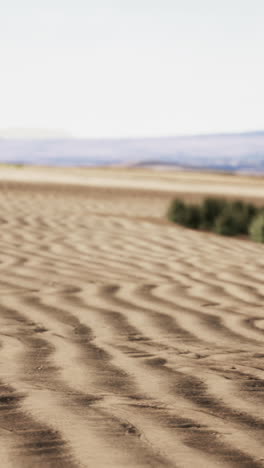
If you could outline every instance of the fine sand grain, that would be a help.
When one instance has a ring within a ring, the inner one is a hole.
[[[264,204],[263,180],[239,177],[132,170],[67,170],[1,168],[0,187],[0,466],[4,468],[129,468],[162,467],[191,468],[264,468],[264,339],[263,288],[264,246],[251,242],[183,229],[166,221],[165,216],[170,198],[181,192],[187,198],[210,193],[248,198]]]

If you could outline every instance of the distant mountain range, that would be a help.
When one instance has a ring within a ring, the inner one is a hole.
[[[171,166],[189,169],[205,169],[237,172],[264,173],[264,131],[230,134],[219,134],[155,138],[113,139],[94,139],[52,138],[31,139],[23,138],[0,138],[0,162],[22,164],[53,165],[62,166],[114,165],[153,166],[158,167]]]

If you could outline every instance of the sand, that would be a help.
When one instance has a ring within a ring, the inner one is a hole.
[[[197,174],[118,169],[105,170],[1,168],[0,175],[0,386],[0,463],[3,468],[148,467],[207,468],[221,467],[251,468],[264,466],[264,346],[263,284],[264,246],[245,240],[232,239],[185,229],[169,223],[165,217],[170,198],[180,193],[189,198],[209,193],[243,197],[264,203],[263,179]]]

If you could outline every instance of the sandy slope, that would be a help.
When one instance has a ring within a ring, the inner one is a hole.
[[[62,182],[35,185],[32,173],[30,183],[19,183],[16,170],[0,183],[1,228],[0,243],[0,452],[1,466],[8,468],[145,467],[209,468],[214,467],[254,468],[264,466],[264,410],[263,285],[264,249],[261,245],[189,231],[170,224],[161,218],[166,209],[168,200],[160,190],[138,191],[135,186],[129,190],[78,187]],[[243,179],[239,186],[246,184],[261,199],[261,184]],[[100,172],[101,179],[109,177],[109,172]],[[229,185],[228,177],[217,182]],[[152,182],[160,177],[150,175]],[[161,184],[167,183],[163,174]],[[84,177],[77,172],[74,177]],[[147,175],[141,174],[146,183]]]

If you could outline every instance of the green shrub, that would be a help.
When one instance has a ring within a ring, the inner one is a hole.
[[[251,204],[247,204],[246,206],[248,214],[249,219],[251,219],[251,220],[260,212],[260,208],[258,208],[255,206]]]
[[[203,202],[200,209],[201,216],[201,220],[200,227],[202,229],[210,230],[213,229],[215,222],[217,218],[223,211],[227,204],[226,200],[214,198],[206,198]]]
[[[237,235],[241,233],[241,223],[239,217],[235,216],[234,215],[230,210],[227,210],[219,216],[216,221],[213,229],[216,233],[227,236],[233,236]]]
[[[187,205],[185,210],[185,214],[184,225],[192,229],[199,229],[201,222],[201,218],[200,207],[199,207],[196,205]]]
[[[262,211],[254,218],[251,224],[249,229],[250,237],[253,241],[264,243],[264,211]]]
[[[176,223],[192,229],[203,229],[215,232],[219,234],[228,236],[245,235],[249,234],[249,226],[255,226],[250,229],[250,236],[259,242],[263,242],[262,238],[261,221],[255,221],[256,216],[258,220],[258,213],[260,213],[260,209],[249,203],[245,203],[241,201],[228,201],[224,199],[214,198],[206,198],[200,206],[192,204],[186,204],[181,200],[177,199],[173,201],[169,209],[168,216],[170,220]],[[264,212],[262,208],[260,220],[264,218]]]
[[[178,224],[194,229],[198,229],[200,224],[201,219],[200,214],[200,208],[195,205],[187,205],[182,201],[177,199],[172,202],[169,211],[168,216],[170,220]]]
[[[186,214],[186,206],[184,202],[178,199],[175,199],[171,204],[168,214],[169,219],[173,222],[183,225],[185,224]]]
[[[240,201],[235,201],[237,202],[234,202],[229,205],[229,209],[230,211],[236,219],[238,224],[240,224],[239,234],[248,234],[248,230],[252,220],[256,215],[258,211],[258,209],[251,204],[244,203]]]
[[[234,236],[237,235],[247,235],[251,221],[258,211],[258,209],[251,204],[248,204],[241,201],[237,201],[215,200],[214,199],[211,205],[208,201],[206,206],[212,207],[210,212],[211,217],[207,216],[207,221],[208,229],[212,230],[222,235]],[[208,224],[210,220],[211,224]],[[208,214],[208,207],[207,212]]]

